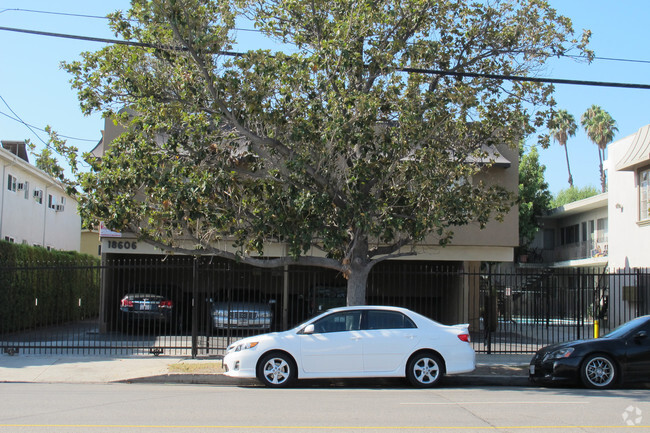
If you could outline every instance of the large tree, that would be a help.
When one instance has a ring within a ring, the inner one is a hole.
[[[545,180],[545,172],[546,168],[539,160],[539,154],[536,147],[533,146],[526,154],[523,145],[520,145],[519,188],[519,228],[520,246],[527,248],[534,239],[540,227],[538,218],[543,215],[549,210],[552,197],[548,188],[548,184]]]
[[[552,199],[550,205],[553,208],[563,206],[570,203],[588,198],[599,194],[599,192],[595,186],[586,186],[581,188],[575,187],[560,190]]]
[[[348,304],[364,303],[367,274],[378,261],[415,252],[415,244],[432,237],[443,246],[451,240],[454,227],[475,223],[481,226],[506,214],[514,197],[509,191],[478,181],[475,175],[491,165],[486,146],[517,143],[547,121],[552,100],[552,85],[508,80],[506,76],[527,76],[536,72],[549,57],[584,48],[589,35],[575,41],[570,19],[557,15],[544,0],[518,0],[478,2],[455,0],[230,1],[218,0],[132,0],[131,11],[110,16],[116,35],[140,45],[114,45],[83,56],[83,61],[67,64],[85,112],[102,111],[127,127],[102,159],[92,161],[92,171],[81,176],[83,217],[103,220],[111,228],[130,232],[164,249],[192,254],[214,254],[262,267],[301,264],[336,269],[348,278]],[[237,23],[253,22],[261,38],[274,39],[290,47],[289,53],[251,50],[233,54]],[[286,257],[261,257],[268,242],[283,242],[287,247]]]
[[[553,115],[550,131],[550,133],[554,140],[564,147],[567,166],[569,178],[568,179],[569,187],[573,189],[573,180],[571,172],[567,145],[568,137],[576,136],[575,135],[577,127],[574,117],[565,110],[559,110]]]
[[[599,166],[601,186],[601,191],[604,193],[607,189],[607,184],[605,172],[603,166],[603,161],[605,158],[605,152],[608,144],[612,142],[615,134],[618,130],[615,121],[610,114],[597,105],[593,105],[585,111],[581,118],[581,123],[590,140],[597,145],[599,158]]]

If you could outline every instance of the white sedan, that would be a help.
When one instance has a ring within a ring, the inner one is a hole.
[[[405,308],[378,306],[353,306],[333,309],[313,318],[292,330],[249,337],[235,342],[228,347],[223,362],[227,376],[241,378],[256,378],[268,387],[288,387],[298,379],[323,378],[405,377],[416,387],[431,387],[436,385],[445,374],[455,374],[473,371],[475,367],[475,353],[470,344],[469,324],[445,326]]]

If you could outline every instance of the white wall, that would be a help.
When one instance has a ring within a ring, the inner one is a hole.
[[[3,176],[0,180],[0,239],[4,240],[6,236],[13,238],[15,243],[25,243],[31,246],[36,245],[44,247],[51,247],[58,250],[80,250],[81,228],[81,220],[77,210],[77,202],[68,196],[60,184],[38,169],[4,149],[0,148],[0,172]],[[28,189],[10,191],[7,184],[9,175],[14,176],[19,184],[28,185]],[[48,194],[53,195],[56,203],[62,204],[61,198],[65,196],[65,203],[62,211],[57,211],[48,207]],[[40,205],[34,198],[34,190],[43,190],[43,199]]]
[[[640,225],[638,219],[639,213],[637,175],[636,171],[617,171],[615,167],[617,163],[624,155],[634,138],[634,134],[610,144],[608,148],[608,159],[606,163],[608,174],[609,202],[608,206],[609,222],[609,266],[615,268],[632,267],[650,267],[650,225]]]

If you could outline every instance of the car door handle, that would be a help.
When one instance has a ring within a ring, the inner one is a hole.
[[[405,335],[405,338],[408,339],[414,339],[415,337],[415,335]]]
[[[349,338],[352,340],[353,340],[357,341],[361,339],[363,337],[359,336],[353,336]]]

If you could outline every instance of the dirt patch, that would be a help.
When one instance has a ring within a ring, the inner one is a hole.
[[[172,364],[168,366],[170,373],[199,374],[219,374],[224,372],[220,359],[217,361],[183,361],[178,363]]]

